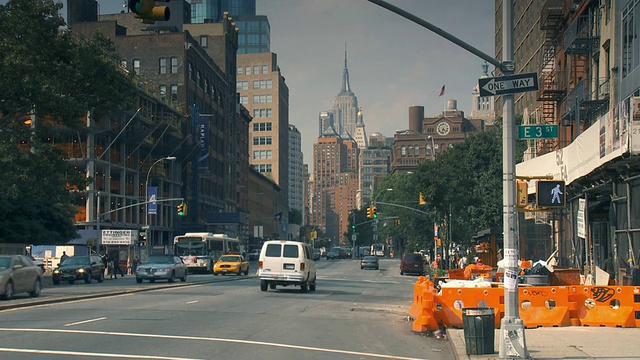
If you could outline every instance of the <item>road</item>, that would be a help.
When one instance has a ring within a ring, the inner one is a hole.
[[[380,270],[360,270],[358,260],[322,261],[317,262],[318,272],[317,291],[304,294],[297,288],[280,288],[261,293],[258,280],[250,276],[232,276],[190,275],[186,283],[135,284],[133,276],[97,283],[45,287],[41,300],[58,299],[71,292],[79,296],[98,293],[104,289],[125,289],[118,295],[103,294],[98,297],[1,310],[0,318],[0,351],[2,359],[66,359],[72,356],[81,359],[109,358],[156,359],[395,359],[455,359],[446,340],[413,333],[407,317],[413,296],[413,287],[416,277],[399,275],[399,259],[382,259]],[[8,303],[23,304],[30,298],[21,298],[1,304],[6,307]]]

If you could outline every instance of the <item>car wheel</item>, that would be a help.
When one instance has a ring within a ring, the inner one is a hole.
[[[269,285],[270,289],[275,290],[276,288],[276,284],[274,283],[270,283]]]
[[[400,273],[400,275],[404,275],[404,271],[401,270]]]
[[[376,270],[379,270],[379,267],[375,267]]]
[[[53,285],[58,285],[60,284],[60,280],[54,279],[53,280],[52,279]]]
[[[181,277],[180,280],[182,282],[186,282],[187,278],[187,271],[185,271],[184,274],[185,275]]]
[[[13,283],[10,281],[8,281],[5,286],[5,292],[3,296],[3,297],[5,300],[9,300],[13,298],[14,294],[14,290]]]
[[[248,276],[249,274],[249,268],[248,266],[245,272],[245,276]]]
[[[364,269],[363,265],[362,267],[361,265],[361,270]]]
[[[34,297],[38,297],[41,294],[42,286],[40,278],[36,279],[34,283],[33,289],[30,293],[29,291],[30,296]]]
[[[142,283],[143,281],[143,279],[142,278],[136,277],[136,283]]]
[[[101,270],[99,276],[98,275],[97,281],[98,283],[102,283],[104,280],[104,271]]]
[[[89,284],[93,281],[92,280],[91,274],[87,273],[84,278],[84,282],[87,284]]]
[[[268,288],[268,285],[266,281],[265,280],[261,280],[260,283],[260,287],[261,291],[266,292]]]
[[[307,282],[303,282],[305,283],[301,284],[301,292],[306,293],[309,291],[309,284]]]
[[[309,289],[310,291],[314,291],[316,290],[316,286],[315,282],[310,284],[309,285]]]
[[[173,283],[175,280],[175,273],[172,271],[170,276],[168,280],[169,283]]]
[[[216,272],[212,273],[215,275],[213,276],[218,276],[218,273]]]
[[[75,282],[75,280],[70,280],[67,282],[71,285],[73,285]]]

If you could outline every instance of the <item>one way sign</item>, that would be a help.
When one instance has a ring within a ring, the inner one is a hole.
[[[484,78],[479,79],[480,97],[517,93],[533,91],[537,91],[539,89],[538,84],[538,73],[525,73],[521,74],[500,77]]]

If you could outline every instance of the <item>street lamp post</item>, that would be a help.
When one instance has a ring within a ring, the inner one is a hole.
[[[429,140],[430,140],[431,146],[431,160],[434,161],[435,159],[435,143],[434,138],[430,135],[426,137],[421,133],[415,130],[409,129],[405,129],[403,130],[396,130],[396,134],[405,134],[412,133],[416,134],[420,136],[424,139],[426,144],[425,149],[425,158],[426,156],[426,149],[429,144]]]
[[[149,198],[149,184],[150,174],[154,166],[160,162],[167,160],[168,161],[173,161],[177,158],[173,156],[167,156],[156,160],[149,168],[146,178],[145,187],[145,224],[144,228],[146,232],[147,246],[147,257],[151,254],[152,245],[151,244],[151,232],[149,228],[149,203],[156,202],[154,198],[152,202]]]

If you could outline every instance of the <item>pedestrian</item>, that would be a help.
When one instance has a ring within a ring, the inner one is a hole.
[[[134,274],[135,275],[139,261],[138,257],[135,257],[132,264],[132,274]]]
[[[117,278],[114,271],[114,262],[112,258],[109,258],[107,261],[107,269],[108,276],[110,279]]]
[[[603,270],[607,272],[609,275],[609,280],[611,281],[615,280],[615,269],[613,257],[611,253],[609,253],[607,259],[604,261],[603,266]]]
[[[119,264],[119,260],[115,257],[111,259],[113,259],[114,269],[114,273],[116,276],[116,278],[118,273],[121,277],[124,277],[124,273],[122,269]]]
[[[63,250],[63,253],[61,257],[60,258],[60,264],[62,264],[68,257],[65,250],[64,252]]]
[[[459,259],[459,267],[460,269],[464,269],[466,267],[467,263],[467,258],[466,254],[462,254],[464,255]]]

